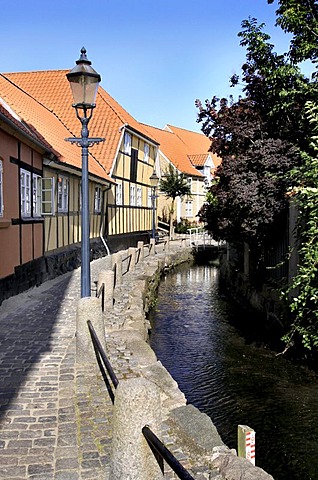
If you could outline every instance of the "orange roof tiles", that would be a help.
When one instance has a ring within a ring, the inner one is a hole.
[[[198,170],[197,171],[191,163],[188,157],[187,147],[185,145],[174,133],[154,127],[145,124],[146,129],[148,130],[150,135],[158,141],[160,145],[160,150],[172,163],[179,171],[188,175],[195,176],[203,176]]]
[[[211,141],[208,137],[203,134],[196,132],[191,131],[178,127],[167,124],[164,129],[173,133],[178,136],[181,141],[185,144],[188,150],[188,154],[192,156],[200,155],[204,153],[208,153],[210,149],[211,145]],[[215,168],[221,163],[221,159],[217,155],[210,152]]]
[[[73,136],[80,137],[81,125],[72,106],[73,100],[71,90],[66,76],[67,70],[44,71],[9,73],[0,75],[0,94],[5,100],[23,119],[31,124],[43,135],[53,148],[59,152],[62,160],[75,166],[80,166],[81,157],[77,147],[64,141],[64,138]],[[90,154],[89,167],[90,172],[109,179],[108,175],[114,162],[121,136],[121,128],[126,124],[144,135],[149,136],[148,132],[122,107],[101,87],[99,87],[96,102],[96,107],[89,125],[89,133],[91,137],[105,137],[105,142],[92,146],[89,150]]]
[[[194,166],[204,166],[204,165],[208,158],[209,154],[207,152],[206,154],[190,155],[188,155],[188,157],[191,162]]]

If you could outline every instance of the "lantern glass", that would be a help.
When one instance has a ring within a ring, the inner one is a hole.
[[[159,178],[154,171],[153,173],[150,177],[150,183],[152,188],[156,188],[158,186]]]
[[[70,83],[74,102],[74,106],[83,107],[94,107],[99,84],[101,77],[91,66],[91,62],[86,58],[86,51],[83,47],[80,59],[76,62],[76,66],[67,74],[67,78]]]

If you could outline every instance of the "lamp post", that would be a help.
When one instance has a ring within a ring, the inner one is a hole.
[[[156,190],[158,185],[159,179],[159,178],[154,171],[150,177],[150,182],[152,190],[151,201],[152,199],[152,238],[155,239],[156,221],[156,197],[157,199]]]
[[[80,57],[76,62],[76,66],[66,75],[71,87],[74,101],[73,106],[76,111],[76,115],[82,125],[81,134],[81,138],[70,137],[64,140],[74,143],[82,148],[82,207],[81,218],[82,222],[81,239],[81,297],[89,297],[91,293],[90,264],[90,238],[89,215],[89,194],[88,171],[88,148],[94,144],[104,141],[104,138],[89,138],[88,124],[92,116],[93,110],[96,106],[95,102],[99,83],[101,79],[100,75],[91,67],[91,62],[87,59],[86,50],[83,46]]]

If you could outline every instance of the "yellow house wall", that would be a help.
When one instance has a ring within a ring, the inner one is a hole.
[[[131,133],[132,141],[131,148],[137,150],[137,167],[136,182],[131,181],[132,154],[124,153],[124,138],[120,146],[118,155],[113,167],[112,177],[115,181],[122,184],[122,205],[116,205],[116,188],[114,184],[108,194],[108,235],[126,234],[132,232],[139,232],[150,231],[152,227],[152,221],[151,208],[148,204],[148,188],[150,188],[150,183],[149,179],[153,171],[155,162],[156,148],[148,142]],[[131,206],[130,191],[130,185],[135,184],[136,200],[136,204]],[[146,142],[149,146],[149,158],[147,162],[144,161],[144,145]],[[141,206],[137,206],[137,188],[141,188]]]
[[[45,252],[49,252],[58,248],[65,247],[81,241],[81,220],[80,197],[80,177],[72,174],[46,167],[42,175],[46,178],[54,178],[54,215],[45,215],[45,224],[44,228],[45,236],[45,242],[44,244]],[[89,181],[89,199],[90,221],[90,238],[98,238],[100,234],[101,220],[101,213],[94,212],[95,186],[103,186],[97,182]],[[68,208],[67,212],[58,212],[58,205],[57,195],[58,183],[58,176],[61,175],[67,178],[69,187],[68,202]]]
[[[192,222],[198,222],[198,217],[196,215],[204,203],[205,201],[205,196],[204,177],[192,177],[191,197],[183,197],[181,204],[181,217],[187,219]],[[171,208],[171,199],[166,198],[159,190],[158,207],[158,216],[163,219],[168,220],[169,212]],[[169,163],[164,156],[160,152],[159,159],[160,169],[162,174],[168,170]],[[186,215],[186,200],[192,201],[192,211],[193,215],[190,217]],[[177,201],[176,199],[174,212],[173,217],[175,220],[177,217]]]

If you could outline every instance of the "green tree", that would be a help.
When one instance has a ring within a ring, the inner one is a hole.
[[[165,198],[171,199],[171,204],[169,210],[170,239],[173,239],[173,216],[175,209],[175,199],[178,197],[182,197],[186,195],[191,196],[191,190],[186,177],[183,173],[179,173],[176,168],[169,164],[168,170],[166,170],[160,181],[159,188],[162,193],[167,197]]]
[[[303,153],[303,163],[291,171],[291,175],[294,185],[290,190],[290,194],[299,211],[297,229],[299,265],[297,273],[293,279],[291,285],[285,295],[290,298],[290,308],[293,318],[291,326],[284,338],[287,346],[301,342],[304,347],[308,349],[318,351],[318,105],[310,101],[306,106],[306,112],[313,129],[311,147],[315,153],[313,156]]]
[[[290,53],[282,55],[276,53],[268,35],[263,31],[264,25],[258,25],[256,19],[249,19],[242,22],[243,30],[238,34],[247,52],[241,75],[235,75],[230,79],[233,86],[242,83],[243,96],[237,100],[213,98],[204,102],[195,102],[199,110],[198,121],[202,123],[202,131],[212,139],[211,150],[222,158],[222,163],[216,173],[215,181],[210,190],[208,200],[200,214],[214,236],[234,242],[245,241],[255,250],[260,252],[263,246],[269,245],[286,210],[291,196],[298,207],[299,219],[297,230],[299,241],[299,259],[298,271],[290,287],[283,290],[292,314],[291,325],[284,337],[287,346],[294,344],[318,350],[318,284],[317,280],[318,266],[318,162],[317,158],[318,146],[318,97],[317,80],[315,76],[310,80],[302,74],[295,62],[306,59],[317,61],[317,49],[314,41],[317,29],[316,2],[299,0],[295,1],[280,0],[277,23],[294,35]],[[291,22],[291,15],[299,13],[299,31]],[[289,24],[283,24],[283,16],[289,19]],[[305,20],[308,16],[310,34]],[[309,112],[306,105],[310,105]]]
[[[260,247],[272,233],[275,226],[287,209],[288,203],[286,192],[292,182],[286,173],[299,162],[298,148],[305,148],[308,144],[307,138],[309,134],[308,121],[304,118],[303,111],[306,100],[310,99],[313,92],[308,80],[304,77],[296,66],[291,65],[286,56],[275,53],[268,34],[263,32],[264,24],[258,25],[256,19],[242,21],[243,30],[238,34],[241,38],[241,45],[247,48],[246,61],[242,67],[241,79],[237,76],[232,77],[232,86],[242,81],[244,97],[237,100],[218,99],[214,96],[211,101],[206,100],[204,107],[199,100],[196,104],[199,109],[198,121],[203,123],[202,131],[212,139],[211,150],[222,158],[222,163],[216,173],[216,182],[211,186],[212,202],[208,202],[200,212],[200,216],[207,224],[210,231],[215,237],[235,242],[244,240],[251,246]]]
[[[304,60],[309,59],[315,64],[318,59],[318,5],[316,0],[278,0],[279,7],[276,11],[277,19],[276,24],[280,26],[285,32],[291,33],[293,37],[290,44],[290,56],[292,61],[296,63]],[[269,4],[274,3],[274,0],[267,0]]]

